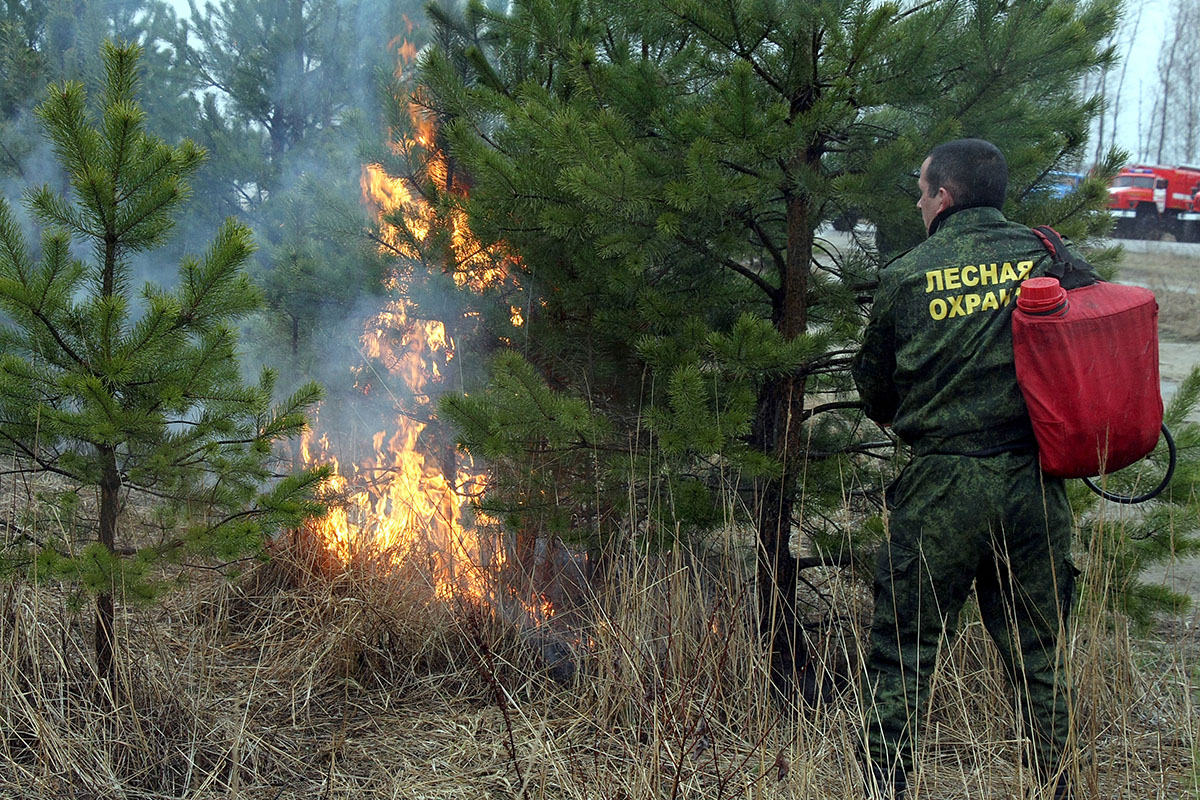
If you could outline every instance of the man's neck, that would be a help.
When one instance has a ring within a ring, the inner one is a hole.
[[[958,212],[970,209],[983,207],[994,208],[994,207],[984,203],[978,203],[966,205],[956,205],[945,209],[938,213],[931,222],[928,231],[928,236],[933,236],[945,221],[951,216]]]

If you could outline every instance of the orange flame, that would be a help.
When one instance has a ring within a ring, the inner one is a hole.
[[[444,599],[463,594],[480,600],[495,595],[490,576],[501,564],[503,555],[488,548],[476,529],[465,524],[463,494],[455,488],[480,484],[482,476],[432,456],[431,452],[448,452],[449,442],[431,442],[434,404],[432,398],[457,350],[444,320],[421,318],[408,296],[412,281],[420,277],[397,269],[385,281],[396,297],[368,321],[360,338],[361,351],[375,380],[403,410],[388,429],[374,434],[370,455],[354,462],[348,474],[343,471],[329,434],[313,431],[301,445],[304,461],[332,464],[336,473],[330,485],[340,501],[330,514],[314,524],[320,539],[339,562],[389,572],[405,564],[420,563],[431,577],[434,594]],[[380,164],[365,164],[361,176],[362,195],[380,223],[379,248],[408,260],[451,270],[456,285],[481,292],[507,278],[513,257],[495,246],[484,246],[469,230],[466,213],[454,203],[449,211],[435,207],[422,194],[421,186],[431,185],[465,198],[465,190],[456,184],[449,159],[438,148],[434,119],[411,102],[412,133],[393,139],[392,149],[411,163],[424,163],[420,175],[393,178]],[[529,606],[541,621],[553,615],[553,607],[542,597]],[[402,65],[416,56],[416,49],[404,38],[397,48]],[[448,232],[450,253],[435,253],[437,231]],[[525,323],[519,307],[511,307],[514,327]]]

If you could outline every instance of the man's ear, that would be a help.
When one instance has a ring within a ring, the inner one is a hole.
[[[938,189],[938,205],[937,214],[949,208],[953,207],[954,201],[952,194],[944,185]]]

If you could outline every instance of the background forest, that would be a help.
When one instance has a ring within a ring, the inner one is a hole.
[[[0,792],[39,797],[843,797],[859,792],[857,674],[870,607],[870,556],[887,530],[882,491],[907,457],[899,443],[864,418],[847,373],[882,265],[921,240],[915,172],[931,144],[964,135],[992,139],[1010,160],[1009,218],[1057,227],[1113,277],[1123,256],[1108,240],[1107,180],[1128,158],[1111,141],[1128,13],[1115,0],[927,3],[646,0],[411,3],[407,0],[234,0],[187,11],[157,1],[5,0],[0,12],[0,442],[5,458],[0,651]],[[1145,571],[1197,552],[1200,372],[1191,371],[1167,403],[1180,464],[1162,497],[1131,512],[1072,485],[1082,589],[1069,662],[1078,689],[1074,773],[1087,795],[1198,796],[1196,626],[1186,598]],[[971,608],[946,650],[913,794],[1004,797],[1041,791],[1017,756],[1021,740],[995,653]],[[1165,451],[1106,480],[1123,492],[1158,481]],[[1177,331],[1196,303],[1174,288],[1159,299]],[[1074,193],[1052,192],[1058,170],[1089,173]],[[1170,70],[1192,52],[1177,41]]]

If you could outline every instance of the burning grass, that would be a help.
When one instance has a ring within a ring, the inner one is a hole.
[[[836,676],[815,706],[799,713],[773,702],[753,629],[752,594],[744,558],[689,552],[611,557],[605,589],[582,595],[575,625],[531,613],[528,602],[439,593],[417,564],[387,574],[352,568],[331,573],[296,543],[232,584],[210,573],[155,607],[125,608],[119,620],[131,646],[115,693],[98,693],[89,662],[86,618],[62,591],[11,583],[0,593],[0,794],[25,797],[684,798],[856,797],[860,783],[855,753],[861,723],[854,683],[835,678],[856,671],[869,602],[860,585],[831,572],[823,586],[838,614],[813,634],[817,661]],[[1197,620],[1163,625],[1156,640],[1134,641],[1124,628],[1089,604],[1079,616],[1071,662],[1078,688],[1081,796],[1182,797],[1197,790]],[[1029,797],[1031,778],[1020,766],[1018,734],[994,649],[968,610],[962,634],[946,646],[914,796]],[[1112,576],[1092,567],[1083,576],[1090,592],[1104,592]],[[1105,554],[1093,553],[1080,561],[1102,566]]]

